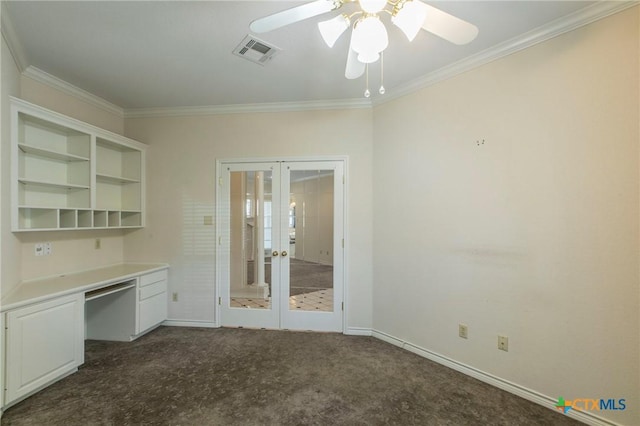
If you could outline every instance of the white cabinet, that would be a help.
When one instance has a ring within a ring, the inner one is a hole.
[[[12,121],[12,177],[13,231],[112,228],[131,228],[144,226],[144,185],[145,145],[121,136],[12,97],[11,101]]]
[[[5,404],[9,404],[26,396],[77,369],[84,361],[84,294],[75,294],[27,306],[7,312],[5,320],[6,330],[6,381]]]
[[[2,334],[0,350],[4,350],[5,362],[0,365],[0,376],[4,382],[4,399],[0,398],[0,407],[6,408],[76,370],[84,361],[84,339],[131,341],[161,324],[167,317],[167,298],[168,264],[121,264],[20,284],[8,297],[2,298],[0,323]]]
[[[167,319],[167,307],[168,303],[167,292],[167,270],[162,270],[150,274],[144,275],[139,278],[138,304],[138,325],[137,330],[138,334],[146,331],[158,325],[162,322]]]

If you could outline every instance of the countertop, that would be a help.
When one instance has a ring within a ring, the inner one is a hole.
[[[169,268],[169,264],[158,263],[146,264],[124,263],[105,267],[36,280],[22,282],[0,300],[0,312],[6,311],[53,298],[75,293],[84,292],[109,285],[141,275]]]

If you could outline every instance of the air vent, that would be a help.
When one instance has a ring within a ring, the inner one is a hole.
[[[247,35],[241,43],[234,49],[233,54],[237,55],[250,61],[264,66],[274,55],[282,50],[264,41],[250,35]]]

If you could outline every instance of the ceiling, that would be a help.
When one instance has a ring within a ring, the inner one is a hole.
[[[344,76],[349,37],[345,32],[332,49],[325,45],[317,29],[317,22],[336,16],[336,11],[256,36],[283,50],[263,67],[233,55],[232,51],[249,32],[249,25],[252,20],[304,3],[299,1],[97,1],[68,2],[48,1],[8,1],[3,16],[7,12],[24,59],[23,67],[32,66],[125,109],[190,107],[295,102],[334,101],[363,98],[365,79],[347,80]],[[394,25],[387,25],[390,39],[385,55],[384,85],[389,97],[424,76],[589,6],[596,2],[572,1],[425,1],[430,4],[476,25],[479,29],[479,36],[469,44],[458,47],[423,30],[411,44]],[[379,64],[373,64],[369,73],[374,98],[380,81]]]

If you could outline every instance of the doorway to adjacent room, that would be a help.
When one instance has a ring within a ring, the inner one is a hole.
[[[270,161],[262,162],[218,161],[219,188],[217,217],[218,251],[217,255],[220,325],[227,326],[325,331],[343,331],[344,241],[344,160],[326,161]]]

